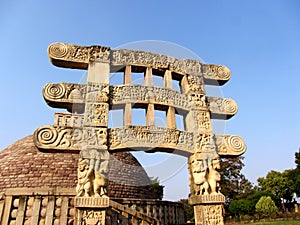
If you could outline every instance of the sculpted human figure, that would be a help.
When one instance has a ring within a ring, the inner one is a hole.
[[[191,162],[191,166],[192,174],[195,186],[194,190],[196,195],[203,195],[209,194],[209,185],[207,179],[207,170],[204,161],[193,158]]]
[[[87,161],[81,158],[79,159],[78,168],[78,183],[76,188],[77,196],[82,196],[87,197],[91,196],[92,190],[93,171],[93,170],[94,169],[89,166]]]
[[[217,194],[219,191],[219,181],[221,180],[221,176],[219,172],[218,171],[220,168],[220,159],[217,158],[212,160],[211,164],[208,169],[208,175],[207,179],[210,187],[211,194]]]

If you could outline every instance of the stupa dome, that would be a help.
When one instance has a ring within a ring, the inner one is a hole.
[[[77,182],[77,170],[78,154],[62,153],[43,153],[39,151],[34,144],[32,134],[15,142],[0,152],[0,193],[10,188],[74,188],[74,193]],[[128,152],[119,152],[111,154],[110,161],[108,195],[113,198],[155,199],[158,197],[150,186],[150,180],[142,166],[132,154]]]

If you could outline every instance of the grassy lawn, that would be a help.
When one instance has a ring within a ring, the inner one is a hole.
[[[300,220],[287,220],[285,221],[278,221],[266,222],[252,223],[248,223],[246,224],[259,225],[300,225]]]

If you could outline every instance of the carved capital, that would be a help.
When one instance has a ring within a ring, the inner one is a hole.
[[[194,205],[204,204],[221,203],[225,203],[226,198],[225,197],[223,194],[217,193],[219,194],[209,195],[200,195],[196,196],[194,195],[189,197],[189,204]]]
[[[218,154],[222,156],[238,156],[243,154],[246,150],[246,145],[244,141],[241,137],[232,135],[216,135],[217,141],[218,150]]]
[[[109,206],[109,198],[107,197],[100,197],[96,198],[92,197],[75,197],[74,202],[74,206],[77,208],[108,208]]]
[[[57,42],[52,44],[48,48],[48,55],[52,64],[59,67],[72,68],[83,69],[87,69],[90,61],[97,61],[109,63],[110,51],[110,47],[98,46],[78,46],[76,45]]]

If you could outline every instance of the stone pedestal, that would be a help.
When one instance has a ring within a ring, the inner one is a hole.
[[[109,206],[109,198],[107,197],[75,197],[75,206],[77,209],[77,225],[105,225],[106,211],[106,210]]]
[[[223,215],[224,209],[225,198],[224,195],[220,194],[215,194],[211,195],[207,195],[191,196],[189,199],[189,204],[193,205],[194,209],[195,217],[195,224],[198,225],[224,225]]]

